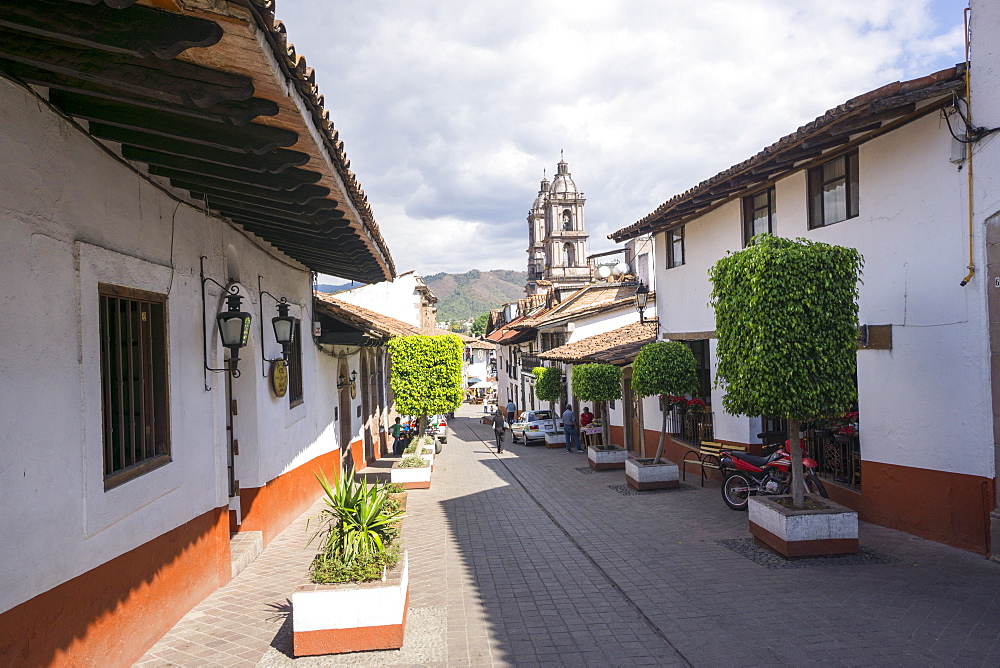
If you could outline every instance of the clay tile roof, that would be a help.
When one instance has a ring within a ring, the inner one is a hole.
[[[662,231],[702,215],[739,195],[787,173],[801,168],[797,163],[819,157],[824,151],[852,142],[867,140],[933,111],[950,101],[952,94],[964,89],[965,63],[909,81],[891,83],[853,98],[832,109],[744,161],[669,199],[636,223],[613,232],[608,238],[620,242],[646,234]],[[937,98],[934,103],[916,107],[916,103]]]
[[[511,345],[532,339],[535,335],[533,331],[520,331],[515,328],[517,324],[524,320],[523,316],[516,318],[506,325],[496,330],[483,340],[491,341],[500,345]]]
[[[539,354],[538,358],[567,363],[580,363],[597,362],[622,366],[631,363],[642,347],[657,340],[658,332],[658,322],[654,318],[641,323],[632,323],[614,330],[582,339]]]
[[[636,285],[620,284],[592,284],[581,289],[553,308],[524,319],[515,326],[519,329],[536,328],[572,319],[585,317],[607,311],[634,306]],[[648,298],[655,300],[655,295],[651,291]]]
[[[338,299],[325,293],[314,292],[317,302],[317,306],[322,310],[335,317],[346,321],[363,328],[375,330],[388,338],[412,335],[432,334],[407,323],[399,320]]]
[[[486,340],[482,340],[479,339],[466,343],[466,347],[472,349],[483,349],[494,350],[496,345]]]

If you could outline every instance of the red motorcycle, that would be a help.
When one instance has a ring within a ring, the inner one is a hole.
[[[722,495],[726,504],[733,510],[747,510],[749,496],[757,494],[781,495],[790,493],[792,479],[789,441],[785,441],[784,445],[769,455],[765,456],[750,455],[742,452],[723,450],[720,454],[720,466],[723,474]],[[816,475],[817,464],[815,460],[803,456],[802,460],[805,486],[807,491],[828,498],[827,492],[822,482]]]

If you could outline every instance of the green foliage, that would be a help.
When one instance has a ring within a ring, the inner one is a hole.
[[[726,391],[722,404],[730,414],[765,415],[800,420],[818,416],[844,414],[858,399],[852,378],[856,368],[857,342],[857,296],[863,258],[856,250],[802,239],[792,240],[760,234],[742,251],[731,253],[717,262],[709,272],[713,287],[711,302],[715,308],[718,343],[717,385]]]
[[[621,369],[612,365],[594,363],[590,364],[574,365],[572,372],[572,382],[573,394],[580,399],[592,402],[604,402],[616,400],[622,398],[622,389],[621,385],[622,373]]]
[[[481,336],[485,335],[489,317],[489,313],[487,312],[476,317],[471,327],[471,334],[474,336]]]
[[[391,355],[391,386],[399,413],[423,416],[453,411],[460,405],[464,395],[462,385],[462,371],[464,346],[460,338],[453,335],[437,335],[433,336],[414,335],[390,339],[388,343]]]
[[[399,545],[391,544],[382,554],[360,558],[351,563],[346,563],[336,558],[332,559],[326,558],[322,555],[317,555],[311,566],[311,577],[313,582],[327,584],[376,581],[382,578],[384,570],[395,566],[399,558]]]
[[[641,396],[664,395],[694,395],[698,390],[697,363],[690,347],[681,342],[671,341],[650,343],[641,349],[633,364],[632,389]]]
[[[395,494],[402,493],[407,491],[404,485],[400,483],[386,483],[385,486],[386,492],[390,494]]]
[[[463,322],[474,318],[482,313],[498,307],[502,304],[523,298],[527,275],[526,271],[498,270],[481,271],[474,269],[462,274],[441,273],[422,277],[425,283],[438,298],[437,309],[437,317],[441,320],[459,320]]]
[[[431,465],[425,458],[418,454],[410,454],[403,458],[397,465],[398,468],[418,468]]]
[[[387,549],[398,534],[398,522],[403,516],[397,505],[389,503],[388,492],[383,485],[376,483],[370,485],[363,481],[357,481],[353,470],[340,478],[335,485],[331,485],[323,472],[316,473],[316,477],[324,491],[325,507],[317,517],[310,518],[309,522],[317,521],[320,526],[309,542],[320,539],[321,549],[313,564],[314,572],[326,572],[328,577],[330,571],[345,572],[368,568],[377,563],[385,563]]]
[[[544,401],[558,401],[562,393],[562,374],[560,369],[556,367],[536,367],[531,371],[536,380],[535,389],[535,393],[539,400]]]

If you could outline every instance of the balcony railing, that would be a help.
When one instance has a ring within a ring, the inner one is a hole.
[[[667,416],[667,428],[673,439],[697,446],[703,441],[714,441],[713,415],[711,411],[706,412],[690,410],[681,411],[675,408]]]
[[[535,367],[543,366],[540,359],[535,355],[521,355],[521,367],[524,373],[530,373]]]
[[[861,469],[860,440],[858,434],[850,435],[833,434],[829,431],[809,429],[803,435],[807,455],[815,460],[818,466],[817,473],[821,478],[849,488],[860,489],[861,483]]]

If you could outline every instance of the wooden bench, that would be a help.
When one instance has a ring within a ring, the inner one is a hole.
[[[690,463],[699,465],[701,476],[701,485],[703,488],[706,477],[705,469],[720,470],[720,451],[735,451],[746,452],[746,446],[742,445],[723,444],[718,442],[708,441],[703,441],[697,450],[690,450],[683,455],[681,467],[684,481],[686,478],[686,465]],[[689,455],[695,458],[688,459]]]

